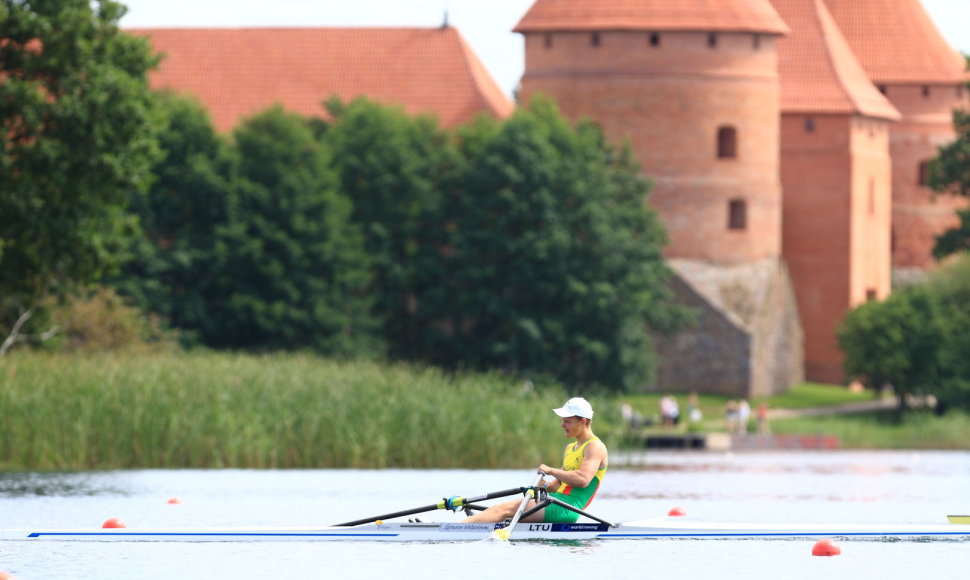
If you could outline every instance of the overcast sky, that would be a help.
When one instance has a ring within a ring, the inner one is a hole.
[[[458,28],[501,87],[510,95],[521,77],[524,64],[522,36],[510,32],[535,0],[272,0],[119,0],[130,8],[122,23],[124,27],[235,27],[280,26],[318,27],[327,26],[436,26],[442,24],[447,9],[449,23]],[[924,6],[943,34],[954,48],[970,54],[970,0],[921,0]]]

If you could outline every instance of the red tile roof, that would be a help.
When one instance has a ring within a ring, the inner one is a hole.
[[[879,84],[954,84],[968,81],[965,58],[949,46],[931,20],[918,0],[826,0],[829,9],[871,79]],[[954,2],[965,2],[968,0],[950,0]]]
[[[783,34],[788,32],[788,28],[767,0],[537,0],[515,28],[516,32],[592,30],[646,30],[758,32],[762,33]]]
[[[254,28],[232,29],[133,29],[126,32],[149,37],[156,51],[167,54],[157,71],[150,74],[151,86],[195,95],[209,110],[217,130],[228,131],[243,117],[253,115],[276,103],[303,115],[326,116],[321,103],[334,94],[347,101],[363,94],[379,102],[399,104],[410,113],[435,113],[445,127],[465,123],[481,112],[504,119],[514,111],[514,105],[494,81],[456,29],[448,28]]]
[[[779,64],[783,113],[854,114],[896,120],[901,117],[898,111],[872,84],[835,23],[822,0],[772,0],[775,7],[792,29],[792,34],[778,40]]]

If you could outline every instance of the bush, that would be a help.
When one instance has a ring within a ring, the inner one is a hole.
[[[50,308],[52,322],[59,330],[51,346],[73,352],[87,352],[117,350],[149,350],[157,348],[174,348],[177,336],[173,331],[164,329],[159,318],[153,315],[147,315],[130,305],[111,289],[101,287],[89,295],[76,297]]]

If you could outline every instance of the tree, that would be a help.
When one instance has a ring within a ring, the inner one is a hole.
[[[329,151],[320,144],[306,120],[276,107],[243,122],[234,132],[235,158],[232,191],[227,203],[227,225],[219,231],[214,260],[214,297],[208,308],[203,338],[211,346],[242,348],[311,348],[330,354],[372,352],[377,348],[369,298],[365,292],[369,281],[370,265],[358,226],[350,222],[352,203],[337,191],[337,178],[330,166]]]
[[[938,261],[950,255],[960,252],[965,252],[970,249],[970,208],[956,211],[961,224],[956,227],[948,230],[936,238],[936,243],[933,249],[933,255]]]
[[[333,121],[325,127],[324,142],[333,152],[333,164],[340,176],[341,191],[353,201],[353,220],[364,234],[366,250],[373,261],[372,293],[375,302],[374,309],[383,326],[382,333],[393,356],[406,359],[419,355],[427,336],[426,329],[437,317],[437,313],[425,308],[426,302],[417,300],[436,284],[441,218],[439,214],[441,192],[455,155],[448,136],[431,117],[411,117],[398,108],[378,104],[360,97],[347,105],[333,98],[326,104]]]
[[[927,285],[915,285],[900,289],[883,302],[873,301],[862,304],[850,312],[843,321],[838,331],[838,339],[845,356],[844,364],[847,374],[862,381],[865,386],[876,390],[890,384],[899,398],[900,411],[904,410],[908,395],[925,395],[933,392],[938,383],[940,366],[938,345],[945,332],[946,320],[938,297]]]
[[[147,40],[125,35],[117,27],[125,7],[110,0],[51,0],[31,2],[0,0],[0,225],[0,292],[5,310],[0,315],[0,326],[19,328],[41,295],[62,295],[76,285],[90,282],[117,265],[124,239],[132,224],[124,209],[127,193],[145,186],[156,150],[155,129],[146,74],[156,63]]]
[[[665,235],[656,214],[643,204],[648,187],[628,150],[609,147],[599,129],[586,121],[573,128],[550,101],[537,100],[502,124],[483,121],[461,133],[464,161],[444,201],[446,242],[440,253],[448,276],[437,293],[421,297],[445,318],[438,342],[429,356],[445,365],[503,369],[508,372],[548,375],[577,386],[599,385],[616,390],[632,390],[651,381],[654,366],[647,329],[672,330],[685,320],[685,312],[672,303],[667,283],[669,273],[660,254]]]
[[[205,109],[193,99],[169,93],[159,93],[157,106],[164,116],[164,124],[158,138],[162,155],[152,169],[155,179],[147,192],[133,192],[130,207],[138,219],[143,234],[135,237],[121,275],[109,281],[125,294],[134,298],[136,305],[162,316],[171,325],[195,334],[205,328],[216,270],[214,260],[218,229],[226,227],[230,186],[231,162],[226,141],[217,134]]]
[[[939,148],[938,157],[930,164],[930,185],[935,191],[952,193],[970,197],[970,112],[958,108],[953,114],[953,125],[957,136],[955,140]],[[941,259],[953,253],[970,249],[970,209],[959,210],[960,225],[938,236],[933,252],[934,257]]]

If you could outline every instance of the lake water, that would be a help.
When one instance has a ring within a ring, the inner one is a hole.
[[[637,578],[789,579],[846,578],[915,579],[928,574],[965,578],[970,572],[970,542],[843,541],[841,557],[811,557],[812,540],[615,540],[571,543],[547,543],[478,541],[465,543],[273,542],[188,543],[0,542],[0,568],[23,580],[62,579],[385,578],[396,579],[577,576],[590,579]],[[108,518],[119,517],[131,527],[308,527],[325,525],[433,503],[448,495],[473,495],[530,484],[535,478],[528,470],[310,470],[286,471],[212,470],[153,470],[54,474],[0,474],[0,528],[97,528]],[[590,511],[609,520],[622,521],[665,515],[672,507],[683,507],[690,519],[739,522],[945,523],[947,513],[970,513],[970,452],[809,452],[732,454],[649,453],[635,466],[613,465]],[[460,516],[437,511],[434,519],[456,522]],[[166,503],[175,496],[182,504]]]

